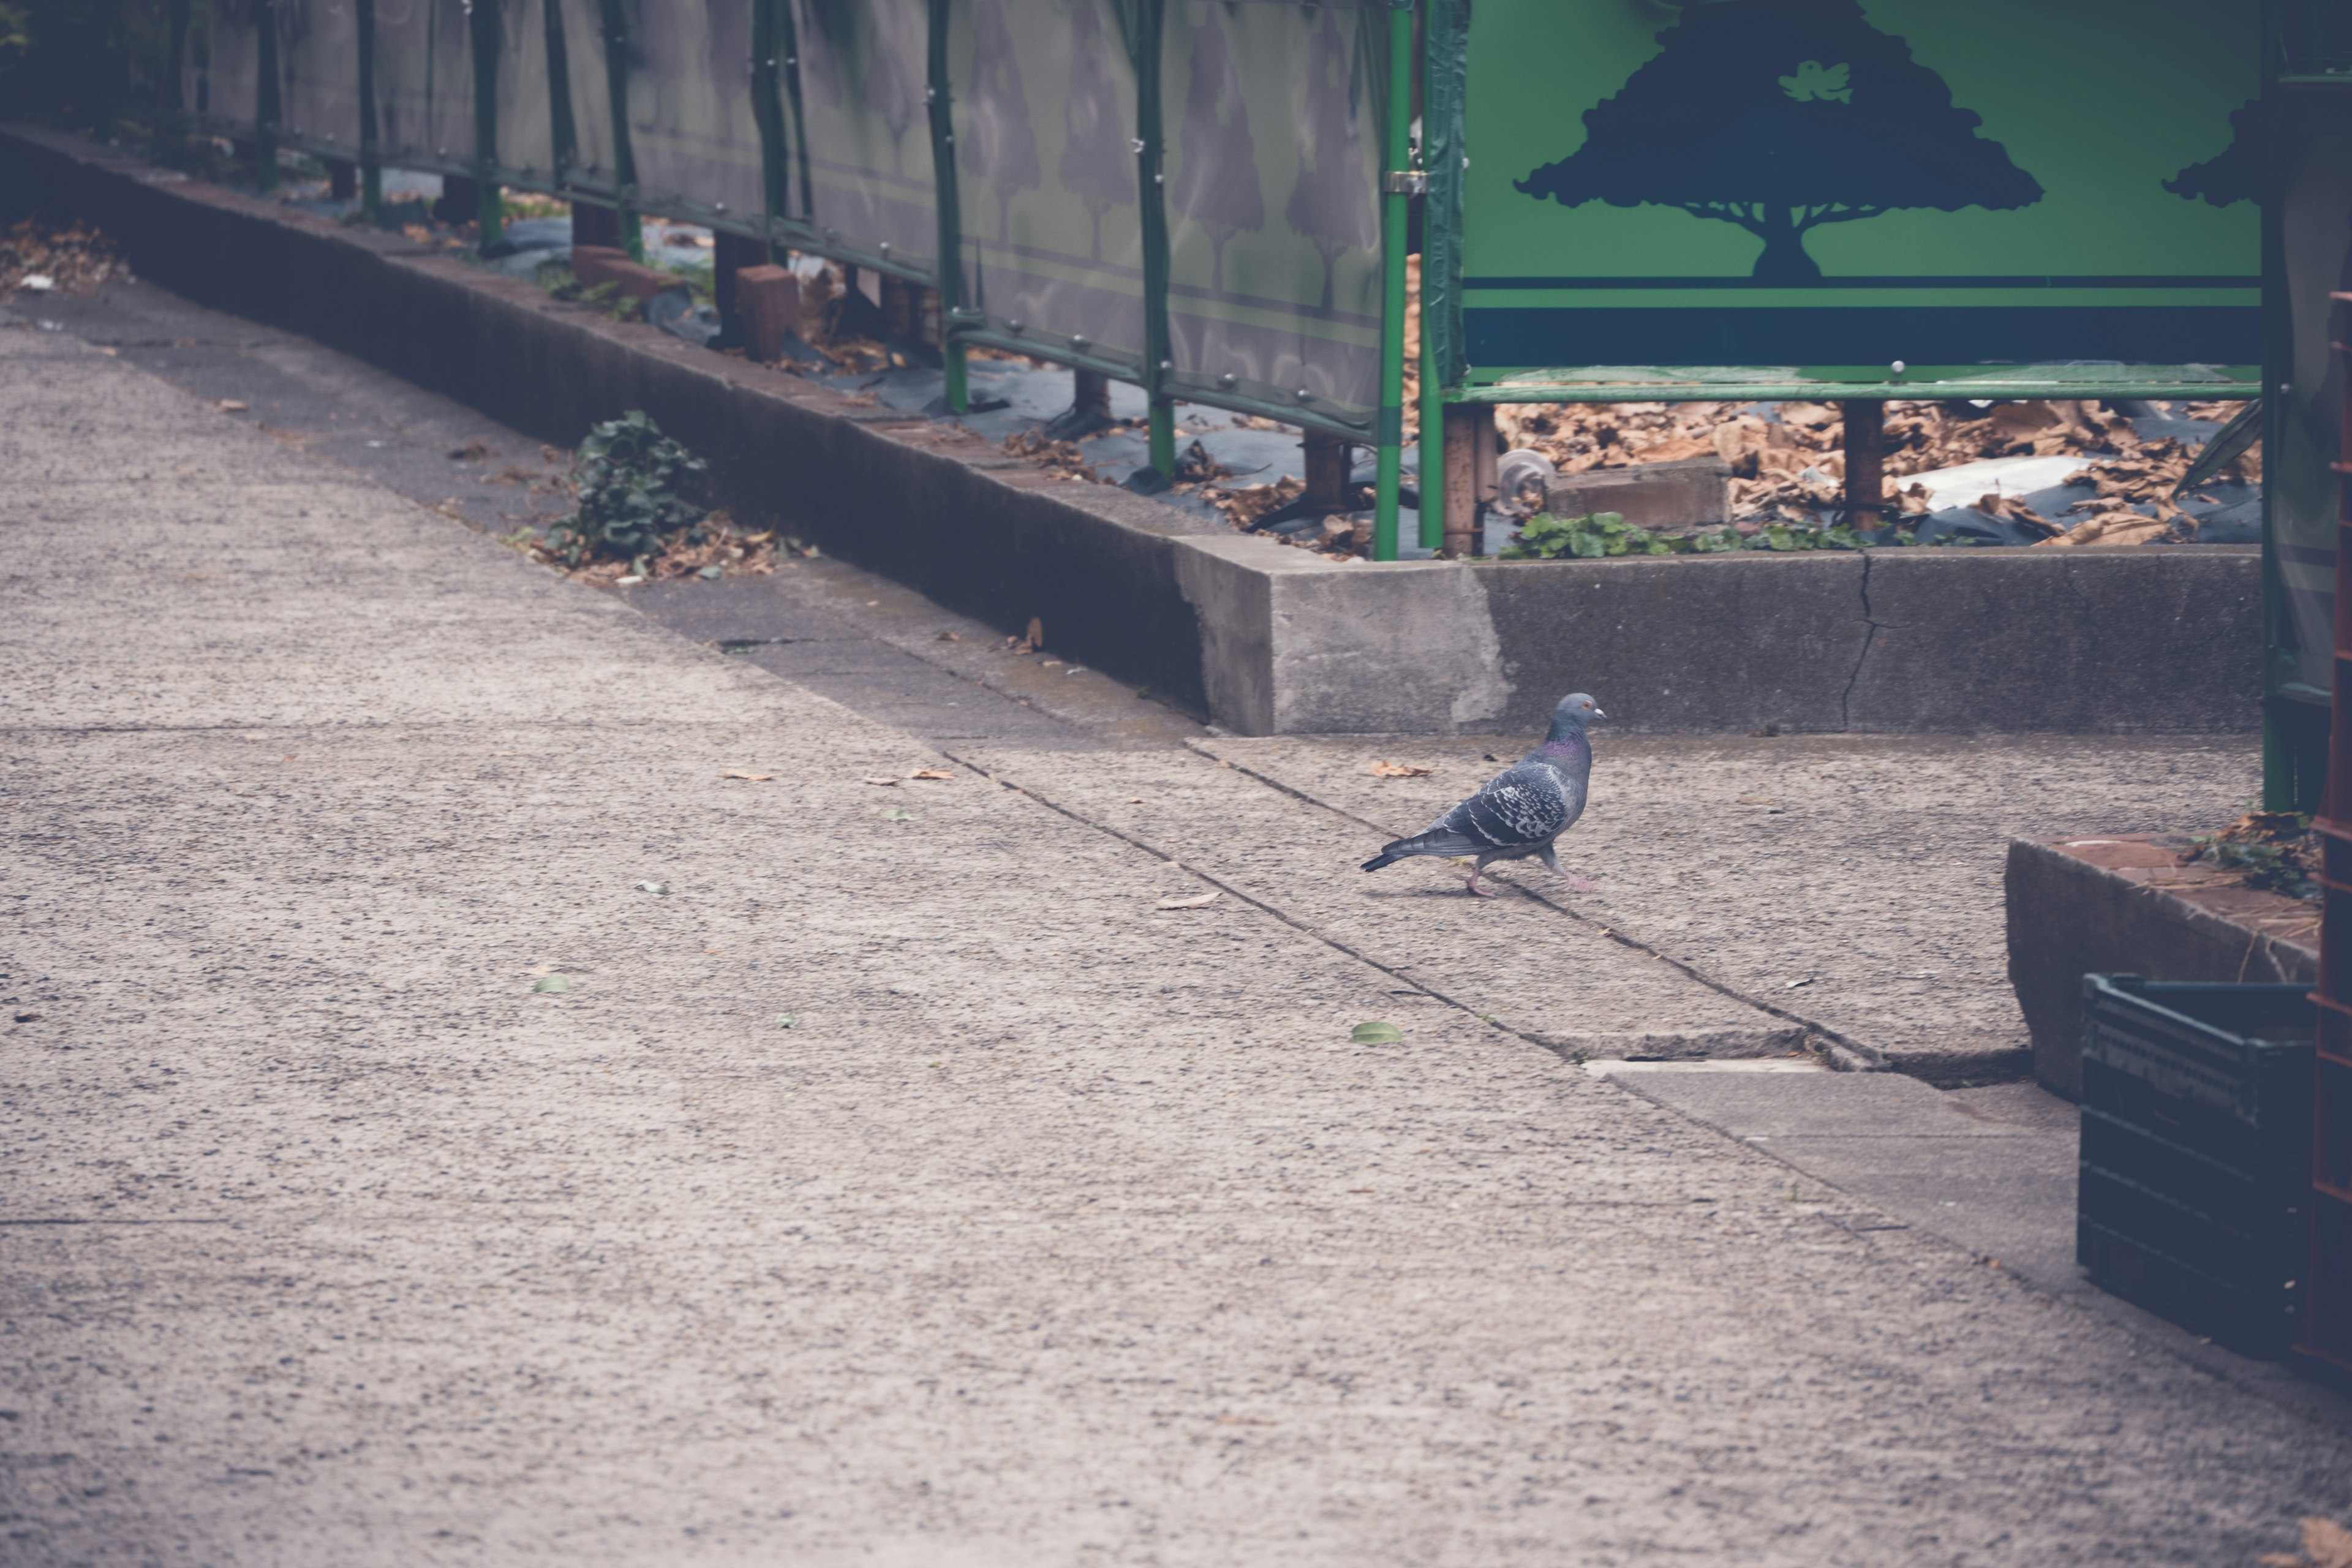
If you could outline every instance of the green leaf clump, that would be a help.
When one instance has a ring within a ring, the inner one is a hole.
[[[700,543],[700,526],[709,514],[686,493],[708,472],[707,464],[680,444],[666,437],[642,410],[631,410],[620,418],[595,425],[579,447],[572,474],[579,511],[551,527],[547,546],[571,567],[596,558],[633,559],[652,552],[672,535],[686,534],[689,542]]]
[[[1742,549],[1743,542],[1736,530],[1727,526],[1717,532],[1691,535],[1660,535],[1627,523],[1619,512],[1601,512],[1577,517],[1562,517],[1542,512],[1528,519],[1519,531],[1517,539],[1498,552],[1502,560],[1534,560],[1721,552]]]
[[[1541,513],[1526,520],[1516,539],[1498,552],[1501,560],[1541,560],[1717,553],[1742,551],[1795,552],[1906,546],[1916,542],[1909,533],[1892,526],[1874,538],[1864,538],[1844,521],[1824,526],[1794,524],[1778,519],[1764,524],[1755,534],[1744,537],[1730,524],[1713,531],[1690,534],[1658,534],[1627,523],[1619,512],[1600,512],[1574,518]]]

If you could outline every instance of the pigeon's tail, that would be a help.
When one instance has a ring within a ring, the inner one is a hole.
[[[1367,872],[1376,870],[1402,858],[1417,856],[1453,856],[1479,853],[1492,847],[1474,842],[1463,834],[1449,829],[1436,828],[1416,836],[1390,843],[1375,857],[1362,865],[1361,869]]]

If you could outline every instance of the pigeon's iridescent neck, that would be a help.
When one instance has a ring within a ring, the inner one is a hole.
[[[1580,728],[1570,727],[1549,735],[1544,742],[1537,748],[1537,754],[1562,763],[1589,761],[1591,755],[1588,737]]]

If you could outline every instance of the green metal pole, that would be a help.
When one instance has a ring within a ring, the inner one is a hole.
[[[1423,200],[1420,307],[1422,342],[1419,515],[1422,545],[1432,550],[1443,549],[1445,523],[1444,447],[1446,385],[1462,374],[1457,329],[1461,241],[1462,97],[1465,82],[1468,0],[1424,0],[1423,39],[1422,164],[1427,188]]]
[[[772,261],[778,223],[786,216],[788,153],[784,139],[781,73],[782,43],[776,13],[787,0],[753,0],[753,58],[751,69],[755,122],[761,140],[764,215],[762,226],[762,257]]]
[[[631,258],[642,264],[645,256],[641,217],[635,207],[635,173],[628,124],[628,28],[625,0],[602,0],[601,7],[616,191],[615,204],[624,247]]]
[[[1135,59],[1138,86],[1138,164],[1143,273],[1145,387],[1150,396],[1147,425],[1149,465],[1165,478],[1173,479],[1176,468],[1172,400],[1163,390],[1173,362],[1168,319],[1170,250],[1162,166],[1161,58],[1164,30],[1164,0],[1139,0]]]
[[[934,166],[937,247],[935,272],[939,298],[945,404],[952,414],[968,412],[968,378],[964,345],[954,331],[963,304],[961,268],[960,191],[952,116],[952,98],[949,65],[950,0],[929,0],[927,71],[927,94]]]
[[[1392,5],[1389,14],[1390,81],[1381,195],[1383,308],[1372,559],[1392,562],[1398,558],[1398,517],[1402,449],[1407,228],[1412,53],[1412,13],[1405,5]]]
[[[378,221],[382,201],[382,169],[377,152],[378,122],[373,89],[375,0],[357,0],[358,85],[360,114],[360,195],[362,214],[372,226]]]
[[[469,10],[471,55],[474,82],[475,169],[478,195],[478,246],[488,246],[501,237],[503,223],[503,201],[497,147],[498,68],[503,38],[499,0],[473,0]]]

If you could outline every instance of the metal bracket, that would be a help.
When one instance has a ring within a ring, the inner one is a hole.
[[[1428,177],[1425,172],[1417,171],[1388,171],[1381,175],[1381,189],[1384,194],[1412,196],[1425,196],[1428,190]]]

